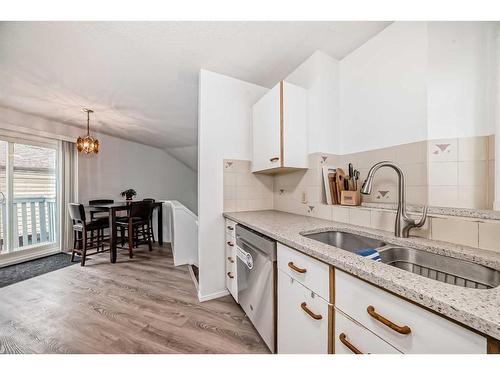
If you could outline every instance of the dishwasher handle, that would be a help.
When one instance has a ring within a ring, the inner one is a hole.
[[[249,247],[249,248],[258,252],[267,258],[270,258],[270,255],[261,249],[260,249],[246,240],[240,236],[237,236],[237,243],[240,242],[245,246]],[[245,254],[246,252],[241,248],[243,247],[238,246],[238,248],[242,250]]]
[[[251,254],[245,251],[239,246],[238,245],[236,251],[236,255],[238,262],[242,262],[249,270],[253,270],[254,263],[253,258]]]

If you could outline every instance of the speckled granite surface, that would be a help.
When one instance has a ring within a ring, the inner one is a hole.
[[[480,263],[500,270],[500,253],[414,237],[406,239],[394,237],[391,233],[372,229],[277,211],[248,211],[246,212],[224,213],[225,217],[247,226],[280,242],[397,294],[493,337],[500,340],[500,287],[484,290],[466,288],[447,284],[420,276],[379,262],[375,262],[343,250],[305,237],[300,234],[330,230],[338,230],[365,235],[396,245],[404,245],[419,249]]]

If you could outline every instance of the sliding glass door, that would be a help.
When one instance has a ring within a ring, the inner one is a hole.
[[[1,210],[0,227],[0,256],[8,254],[10,258],[30,252],[35,254],[37,250],[53,247],[58,244],[58,233],[59,223],[57,206],[58,190],[58,182],[57,165],[58,153],[57,144],[21,140],[13,138],[5,138],[0,140],[0,203]]]

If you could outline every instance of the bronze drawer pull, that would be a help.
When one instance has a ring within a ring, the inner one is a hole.
[[[231,241],[227,241],[227,245],[231,246],[232,248],[234,245]]]
[[[339,340],[352,352],[355,354],[363,354],[362,352],[349,342],[346,338],[346,337],[345,333],[341,333],[339,336]]]
[[[231,280],[232,278],[233,280],[234,276],[232,272],[228,272],[227,275]]]
[[[234,230],[234,228],[230,226],[227,226],[227,229],[232,230],[230,231]]]
[[[290,268],[295,271],[299,273],[306,273],[307,270],[304,268],[300,268],[296,266],[295,266],[293,262],[289,262],[288,264],[289,268]]]
[[[311,317],[315,320],[320,320],[322,319],[322,315],[320,314],[316,314],[311,311],[307,306],[306,302],[302,302],[304,303],[301,303],[301,308]]]
[[[274,158],[270,158],[270,162],[275,162],[279,160],[279,157],[272,157]]]
[[[227,259],[230,263],[234,263],[234,261],[232,257],[227,257]]]
[[[395,324],[389,320],[375,312],[375,308],[371,305],[370,304],[367,308],[367,310],[368,314],[375,319],[388,327],[401,334],[406,335],[410,333],[411,333],[411,331],[410,327],[406,326],[399,326]]]

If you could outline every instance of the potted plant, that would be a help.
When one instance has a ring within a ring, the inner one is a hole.
[[[126,190],[121,192],[121,196],[126,198],[127,201],[131,201],[133,197],[137,195],[136,191],[133,189],[128,189]]]

